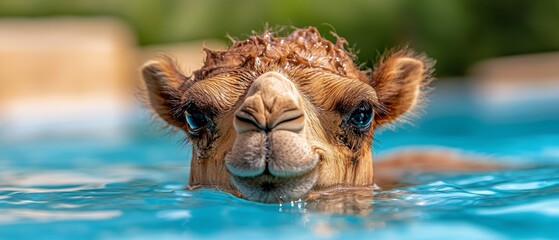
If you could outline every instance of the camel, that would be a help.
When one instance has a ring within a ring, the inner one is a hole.
[[[297,29],[286,37],[277,37],[270,31],[253,35],[245,40],[233,40],[232,46],[223,52],[204,49],[206,56],[203,67],[193,72],[192,76],[185,76],[172,58],[165,55],[146,63],[141,69],[150,105],[158,116],[171,126],[185,132],[193,147],[190,172],[189,189],[206,188],[218,189],[252,201],[275,203],[307,198],[317,193],[346,189],[371,189],[375,184],[372,145],[375,130],[404,119],[420,107],[431,82],[435,61],[408,48],[386,51],[372,70],[356,65],[354,53],[346,49],[347,41],[336,35],[336,43],[326,40],[315,28],[311,28]],[[416,160],[408,152],[405,157],[391,156],[401,167]],[[424,159],[438,159],[449,155],[433,153],[420,155]]]

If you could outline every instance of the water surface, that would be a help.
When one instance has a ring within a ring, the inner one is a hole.
[[[504,107],[498,118],[491,118],[468,96],[447,96],[439,94],[435,96],[421,119],[396,131],[384,131],[378,134],[374,147],[377,155],[400,146],[422,146],[428,148],[435,145],[458,148],[467,153],[483,154],[498,163],[522,165],[523,168],[481,173],[447,174],[425,174],[413,177],[417,185],[387,190],[376,191],[372,197],[348,193],[345,198],[313,202],[298,201],[281,204],[263,204],[246,201],[225,193],[211,190],[188,191],[183,189],[188,179],[190,147],[182,143],[180,134],[169,135],[140,120],[132,120],[122,136],[95,131],[85,134],[41,135],[18,138],[0,139],[0,239],[203,239],[263,238],[267,239],[352,238],[460,239],[558,238],[559,232],[559,112],[555,111],[520,121],[514,120],[519,116],[527,117]]]

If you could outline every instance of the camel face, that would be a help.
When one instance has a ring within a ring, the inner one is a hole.
[[[147,63],[142,70],[150,103],[158,115],[168,123],[185,131],[193,145],[193,155],[191,165],[190,188],[205,187],[216,188],[233,193],[250,200],[265,202],[281,202],[302,198],[314,191],[322,191],[338,187],[365,187],[373,185],[373,171],[371,145],[374,131],[377,127],[395,120],[416,106],[429,79],[432,63],[426,58],[407,50],[395,52],[386,56],[374,71],[362,71],[354,65],[352,55],[343,48],[344,40],[340,39],[334,44],[322,38],[314,28],[297,30],[287,37],[277,38],[268,33],[237,42],[227,51],[217,52],[206,50],[207,56],[204,67],[189,77],[184,76],[170,58],[166,57]]]
[[[313,171],[318,165],[320,157],[312,143],[312,136],[307,136],[306,131],[305,110],[302,104],[303,99],[294,83],[280,73],[272,71],[263,74],[252,83],[242,104],[235,112],[233,123],[237,136],[231,150],[225,157],[225,163],[235,185],[245,197],[251,200],[270,202],[277,202],[284,198],[291,199],[296,199],[301,197],[313,187],[317,179],[317,171]]]

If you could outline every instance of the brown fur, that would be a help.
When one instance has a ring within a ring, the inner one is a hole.
[[[238,136],[233,126],[236,112],[245,102],[246,95],[254,80],[268,72],[276,72],[286,77],[297,89],[295,95],[300,96],[300,107],[305,113],[305,129],[300,134],[312,147],[312,151],[319,155],[318,178],[312,189],[316,191],[342,186],[351,187],[373,185],[372,142],[374,130],[384,124],[394,121],[413,109],[422,98],[423,92],[430,80],[434,61],[423,55],[419,55],[408,49],[389,52],[373,70],[360,70],[354,62],[354,56],[344,48],[345,40],[338,38],[336,45],[322,38],[315,28],[297,29],[288,37],[276,37],[270,32],[252,36],[247,40],[235,42],[227,51],[213,51],[206,49],[207,57],[204,66],[190,77],[182,75],[172,60],[166,57],[146,64],[143,70],[151,105],[164,120],[188,133],[189,129],[184,117],[187,108],[194,106],[213,120],[213,124],[203,129],[198,133],[188,135],[194,146],[190,178],[190,187],[211,187],[241,195],[232,183],[230,174],[223,160],[230,151]],[[347,118],[360,102],[368,104],[375,110],[372,126],[363,130],[358,130],[347,122]]]

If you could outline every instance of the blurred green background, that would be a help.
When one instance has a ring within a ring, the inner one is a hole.
[[[136,33],[140,45],[178,42],[211,38],[227,39],[226,34],[242,39],[250,34],[252,30],[261,31],[267,23],[271,26],[316,26],[323,34],[332,39],[328,32],[333,31],[347,39],[351,47],[358,50],[359,61],[369,64],[385,49],[408,44],[438,60],[438,77],[460,76],[466,74],[469,66],[482,59],[500,56],[559,50],[559,0],[519,1],[463,0],[459,1],[437,0],[391,0],[356,0],[336,1],[314,0],[305,1],[289,0],[266,1],[250,0],[229,1],[211,0],[204,1],[188,0],[99,0],[95,1],[77,0],[0,0],[0,17],[36,17],[65,15],[80,16],[114,16],[129,24]]]

